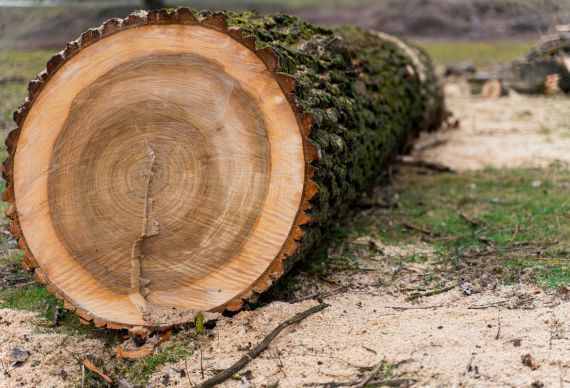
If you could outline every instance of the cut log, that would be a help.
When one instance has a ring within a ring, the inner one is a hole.
[[[512,68],[514,75],[511,87],[518,92],[534,94],[540,93],[553,94],[560,92],[570,93],[570,33],[563,31],[557,33],[545,36],[539,40],[535,46],[521,59],[513,63]]]
[[[421,130],[437,128],[443,116],[442,96],[429,59],[422,51],[394,37],[349,27],[332,30],[314,26],[285,15],[259,16],[253,13],[201,13],[184,9],[132,13],[125,19],[114,19],[85,33],[47,63],[47,69],[29,84],[29,96],[15,115],[17,127],[6,140],[10,157],[4,162],[3,173],[8,185],[3,197],[10,205],[11,229],[25,253],[25,263],[43,284],[86,321],[112,328],[162,328],[193,320],[197,311],[239,310],[244,301],[265,290],[295,262],[309,253],[319,242],[323,232],[347,212],[352,202],[373,184],[388,159]]]
[[[496,79],[487,80],[483,85],[481,89],[481,96],[485,98],[492,98],[490,99],[498,98],[507,94],[508,92],[503,86],[500,80]]]

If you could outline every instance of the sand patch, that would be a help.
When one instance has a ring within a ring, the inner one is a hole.
[[[456,129],[422,135],[414,147],[413,155],[427,162],[441,164],[457,171],[476,170],[488,167],[503,168],[546,167],[554,162],[570,163],[570,100],[565,97],[526,96],[511,92],[511,96],[495,99],[485,99],[477,97],[446,96],[447,107],[460,121],[460,126]]]

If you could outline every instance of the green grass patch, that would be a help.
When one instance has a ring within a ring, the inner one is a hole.
[[[0,71],[1,77],[5,79],[17,77],[23,78],[27,81],[33,78],[44,69],[47,62],[54,53],[53,50],[35,50],[33,51],[0,51]]]
[[[511,41],[451,41],[429,40],[418,40],[417,43],[426,50],[437,63],[445,66],[455,64],[467,60],[471,60],[477,66],[483,67],[492,65],[508,63],[519,58],[533,46],[534,41],[515,40]]]
[[[557,287],[570,284],[570,243],[567,238],[570,234],[570,195],[568,170],[561,166],[552,166],[548,169],[522,170],[493,170],[456,174],[451,173],[431,174],[416,168],[401,168],[393,183],[383,187],[375,208],[364,216],[356,212],[354,223],[349,222],[331,232],[328,239],[343,252],[339,257],[353,265],[360,259],[377,254],[364,251],[353,243],[355,238],[367,235],[387,245],[400,246],[425,242],[431,246],[447,270],[462,272],[461,276],[476,278],[484,273],[489,273],[506,284],[529,280],[546,287]],[[421,254],[412,253],[397,260],[401,263],[423,263],[427,258]]]
[[[15,251],[13,252],[5,253],[4,255],[0,255],[0,268],[9,265],[15,265],[21,263],[23,258],[23,255],[21,251]]]
[[[0,121],[5,122],[0,124],[0,130],[3,126],[12,127],[12,114],[17,109],[27,96],[27,83],[45,68],[45,64],[53,54],[53,51],[39,50],[37,51],[0,51],[0,79],[3,83],[0,87]]]
[[[35,285],[25,288],[11,288],[0,291],[0,308],[7,308],[19,310],[25,310],[37,312],[41,317],[52,320],[55,313],[55,308],[63,308],[63,303],[45,289],[47,288],[40,285]]]
[[[152,374],[164,365],[175,363],[180,360],[191,355],[194,350],[194,340],[188,336],[181,333],[175,337],[161,349],[158,353],[144,357],[136,362],[126,371],[129,381],[136,385],[145,386]]]

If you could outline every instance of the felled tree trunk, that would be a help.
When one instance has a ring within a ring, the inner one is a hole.
[[[294,263],[312,250],[331,223],[343,216],[360,193],[369,189],[391,155],[420,131],[438,127],[442,117],[442,97],[430,62],[423,52],[391,36],[345,27],[333,30],[314,26],[285,15],[261,17],[251,13],[199,13],[182,9],[132,13],[125,19],[114,19],[88,31],[49,61],[46,70],[29,84],[29,97],[14,116],[18,127],[7,138],[9,154],[3,169],[8,185],[3,197],[10,205],[11,229],[25,253],[25,265],[34,270],[38,279],[86,321],[113,328],[145,327],[158,328],[192,320],[196,311],[238,310],[254,294],[263,292]]]
[[[554,34],[545,36],[521,59],[513,63],[512,68],[513,74],[511,83],[511,87],[518,92],[523,93],[536,94],[561,92],[570,93],[570,33],[566,32],[560,32]]]

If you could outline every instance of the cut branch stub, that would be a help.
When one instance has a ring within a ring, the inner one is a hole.
[[[240,308],[244,300],[268,288],[272,280],[283,274],[282,260],[300,258],[300,247],[312,247],[319,238],[302,238],[315,229],[325,225],[307,213],[314,206],[308,201],[328,183],[313,182],[321,146],[317,138],[309,140],[313,120],[309,105],[299,104],[299,87],[290,74],[278,73],[280,45],[256,49],[254,38],[235,27],[243,27],[243,17],[260,18],[252,15],[197,14],[183,8],[173,11],[136,12],[123,20],[113,19],[97,29],[91,29],[48,62],[46,71],[29,85],[29,98],[14,117],[19,127],[8,138],[10,157],[2,167],[8,186],[3,198],[12,203],[13,233],[20,237],[19,246],[26,251],[25,265],[35,270],[37,278],[85,320],[115,328],[141,326],[156,328],[191,321],[195,312]]]

